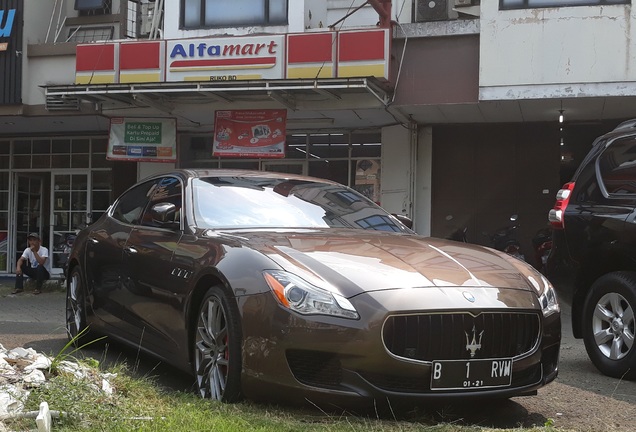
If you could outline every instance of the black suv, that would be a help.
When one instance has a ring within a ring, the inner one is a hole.
[[[636,119],[621,124],[612,131],[598,138],[569,183],[558,192],[555,207],[550,211],[549,218],[553,228],[553,246],[547,265],[548,274],[565,301],[571,302],[573,335],[577,338],[583,338],[590,359],[602,373],[616,378],[636,379],[636,352],[635,329],[636,301]]]

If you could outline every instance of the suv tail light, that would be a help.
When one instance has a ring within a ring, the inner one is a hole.
[[[549,211],[549,215],[548,219],[552,227],[556,229],[564,229],[564,217],[563,219],[564,212],[567,206],[573,189],[574,189],[575,183],[573,182],[569,182],[564,185],[557,193],[556,198],[556,202],[553,209]]]

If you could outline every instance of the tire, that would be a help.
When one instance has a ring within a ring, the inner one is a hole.
[[[79,347],[93,340],[90,334],[87,323],[86,302],[86,294],[83,286],[81,270],[77,265],[67,279],[66,304],[66,328],[68,337],[75,347]]]
[[[583,333],[586,350],[593,364],[604,374],[615,378],[636,379],[636,343],[635,339],[636,291],[636,272],[615,272],[603,276],[594,282],[584,304],[583,315]]]
[[[199,307],[193,345],[194,371],[198,393],[203,398],[210,398],[224,402],[235,402],[241,400],[241,385],[240,381],[242,364],[241,351],[242,339],[238,309],[233,299],[219,286],[213,286],[205,295]]]

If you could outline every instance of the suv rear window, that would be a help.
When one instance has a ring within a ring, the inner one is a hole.
[[[636,136],[617,139],[600,155],[598,162],[599,171],[606,193],[610,195],[636,195]]]

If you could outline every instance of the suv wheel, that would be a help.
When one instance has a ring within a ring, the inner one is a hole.
[[[636,272],[614,272],[601,277],[593,284],[584,304],[583,319],[584,342],[589,356],[593,363],[603,374],[617,378],[636,379],[636,353],[635,330],[636,298]]]

